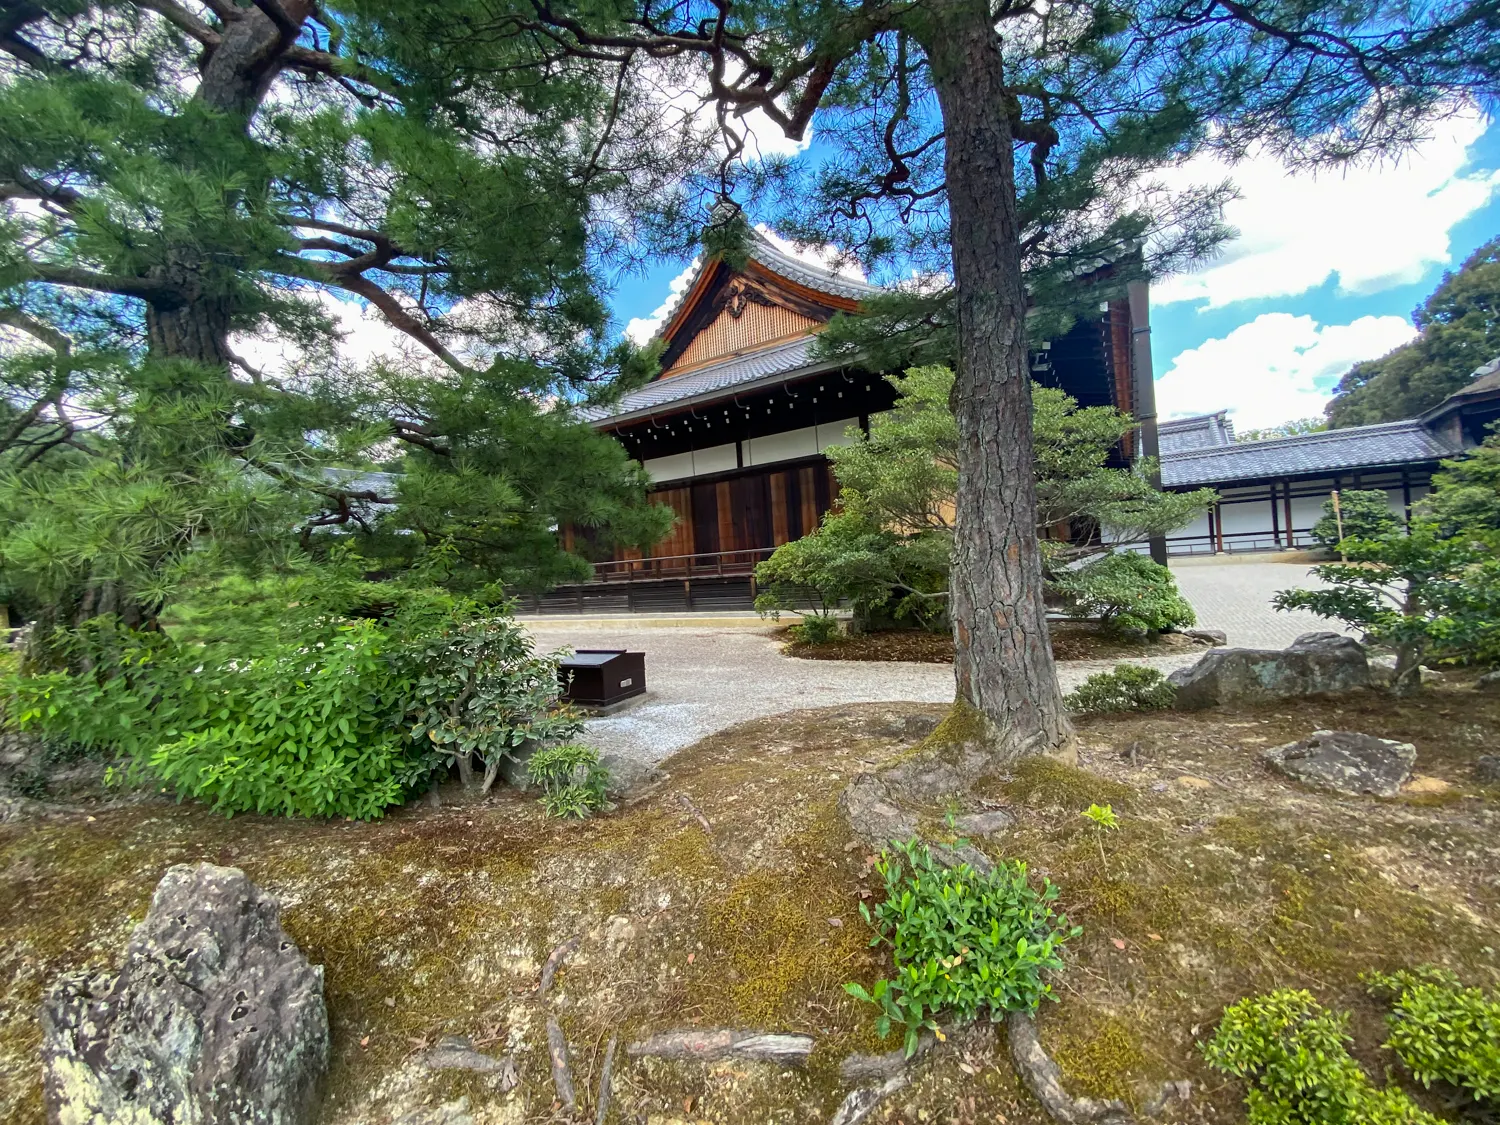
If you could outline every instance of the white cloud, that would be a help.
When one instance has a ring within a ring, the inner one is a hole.
[[[337,340],[333,345],[334,353],[344,362],[354,366],[364,366],[381,356],[406,356],[427,357],[429,353],[404,333],[392,327],[375,308],[357,301],[341,299],[328,290],[316,289],[304,294],[315,300],[334,323]],[[309,358],[304,349],[278,336],[241,334],[231,339],[231,347],[249,364],[269,374],[287,372]]]
[[[1228,206],[1225,218],[1241,232],[1220,257],[1196,272],[1169,278],[1152,289],[1155,304],[1204,299],[1214,308],[1240,300],[1292,296],[1320,286],[1333,275],[1345,293],[1364,294],[1418,281],[1434,265],[1447,264],[1451,257],[1449,232],[1459,222],[1484,206],[1500,189],[1500,171],[1464,171],[1469,149],[1490,124],[1475,112],[1435,125],[1433,137],[1393,163],[1293,175],[1272,155],[1255,156],[1232,167],[1206,155],[1159,176],[1174,189],[1231,179],[1242,195]]]
[[[1398,316],[1366,316],[1346,325],[1320,326],[1312,317],[1281,312],[1264,314],[1228,333],[1179,354],[1156,384],[1158,410],[1163,417],[1180,417],[1228,409],[1239,428],[1265,427],[1292,419],[1320,415],[1339,377],[1355,362],[1379,357],[1417,335],[1412,325]]]
[[[866,275],[856,260],[842,253],[835,247],[829,244],[814,245],[800,248],[794,243],[778,235],[765,224],[756,224],[756,230],[768,239],[781,252],[798,260],[858,281],[866,281]]]
[[[624,331],[626,336],[638,346],[644,346],[659,330],[666,317],[684,293],[699,269],[700,261],[696,258],[685,269],[674,278],[670,284],[669,297],[648,317],[631,318]]]

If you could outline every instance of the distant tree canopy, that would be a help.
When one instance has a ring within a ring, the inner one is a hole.
[[[1318,417],[1307,417],[1288,421],[1275,425],[1266,427],[1237,430],[1235,437],[1237,442],[1253,442],[1270,440],[1324,431],[1330,427],[1326,418]]]
[[[597,258],[627,222],[626,195],[644,214],[669,166],[674,177],[697,159],[693,129],[674,129],[646,90],[587,60],[547,60],[528,39],[482,44],[436,5],[400,0],[350,3],[72,0],[0,5],[0,580],[31,608],[70,622],[113,611],[132,624],[149,623],[182,581],[232,567],[274,567],[338,538],[358,538],[385,568],[414,565],[438,548],[445,571],[472,583],[542,584],[579,569],[557,544],[554,527],[568,521],[634,542],[654,539],[667,518],[646,502],[646,478],[616,445],[570,416],[571,402],[646,374],[650,358],[609,342]],[[341,362],[334,331],[335,298],[361,308],[410,340],[410,354],[362,368]],[[240,354],[259,337],[290,343],[303,360],[271,371]],[[399,482],[335,469],[402,468]],[[537,82],[529,64],[547,64],[547,81]]]
[[[1440,285],[1412,315],[1421,336],[1378,359],[1356,364],[1341,380],[1325,411],[1331,427],[1338,428],[1405,419],[1418,415],[1465,386],[1474,370],[1500,355],[1500,238],[1495,238],[1471,254],[1456,272],[1446,272]]]

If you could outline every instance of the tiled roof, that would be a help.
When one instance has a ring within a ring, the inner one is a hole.
[[[843,275],[791,256],[781,250],[762,233],[752,228],[747,249],[750,258],[776,273],[805,287],[852,300],[860,300],[882,290],[861,280]],[[682,306],[702,278],[704,270],[710,267],[716,259],[700,263],[691,279],[667,310],[661,321],[663,327],[671,324]]]
[[[664,377],[624,396],[619,403],[610,408],[584,407],[579,412],[586,421],[595,421],[647,412],[674,403],[739,387],[749,388],[762,380],[772,380],[805,367],[816,367],[811,352],[816,337],[809,335],[712,364],[687,373]]]
[[[1216,413],[1164,421],[1158,424],[1159,447],[1162,454],[1200,448],[1229,446],[1234,443],[1233,423],[1227,419],[1227,411],[1220,411]]]
[[[860,300],[879,292],[879,288],[860,279],[841,274],[792,256],[784,252],[758,231],[752,231],[753,239],[749,251],[752,258],[775,273],[809,288],[854,300]]]
[[[1162,453],[1161,461],[1163,485],[1181,487],[1436,461],[1462,451],[1426,428],[1418,419],[1407,420],[1319,432],[1265,441],[1245,442],[1222,447],[1203,447]]]

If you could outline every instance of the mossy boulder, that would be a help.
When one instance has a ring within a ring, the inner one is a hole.
[[[65,975],[45,998],[42,1013],[46,1100],[51,1121],[160,1125],[183,1122],[236,1122],[245,1125],[298,1125],[310,1119],[319,1082],[329,1057],[329,1023],[324,1005],[322,971],[310,963],[280,926],[278,901],[258,888],[239,869],[200,864],[172,866],[158,885],[146,918],[131,938],[120,972],[112,977]]]

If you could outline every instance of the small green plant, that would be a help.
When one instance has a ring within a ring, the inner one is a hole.
[[[1029,883],[1026,865],[1016,860],[982,874],[967,864],[946,866],[934,859],[928,847],[915,840],[882,850],[876,869],[885,881],[885,900],[872,911],[861,903],[861,915],[877,932],[870,945],[890,944],[896,977],[878,982],[868,991],[854,982],[844,986],[851,995],[880,1007],[876,1029],[884,1037],[895,1023],[905,1026],[905,1050],[909,1056],[915,1051],[921,1029],[937,1029],[936,1016],[945,1012],[964,1021],[987,1012],[993,1021],[1012,1011],[1032,1012],[1052,990],[1042,974],[1062,968],[1060,950],[1065,941],[1082,931],[1051,910],[1058,890],[1047,880],[1039,891]]]
[[[796,642],[814,645],[830,643],[840,637],[840,625],[838,619],[829,614],[819,613],[806,614],[798,624],[790,626],[789,633]]]
[[[527,767],[529,779],[542,788],[541,802],[548,816],[586,818],[607,804],[608,769],[601,765],[597,751],[583,744],[571,743],[538,751],[528,761]]]
[[[1282,590],[1271,601],[1277,610],[1308,610],[1366,634],[1368,642],[1395,648],[1397,660],[1390,687],[1396,694],[1416,690],[1420,684],[1420,666],[1439,660],[1492,661],[1500,656],[1500,532],[1470,533],[1443,539],[1436,525],[1414,521],[1408,534],[1366,539],[1347,538],[1339,545],[1348,562],[1317,565],[1312,571],[1323,585],[1317,589]]]
[[[1250,1125],[1439,1125],[1439,1120],[1424,1112],[1397,1087],[1375,1088],[1349,1051],[1348,1015],[1329,1012],[1304,990],[1284,989],[1243,1000],[1227,1008],[1211,1041],[1203,1049],[1210,1067],[1249,1082],[1246,1117]]]
[[[1477,988],[1465,988],[1455,973],[1439,967],[1427,966],[1388,974],[1373,972],[1363,978],[1372,993],[1394,1001],[1388,1020],[1390,1034],[1386,1044],[1425,1088],[1438,1081],[1462,1090],[1479,1103],[1500,1101],[1500,1001]]]
[[[1105,832],[1119,829],[1119,819],[1109,803],[1104,805],[1093,804],[1080,815],[1094,823],[1096,843],[1098,847],[1102,865],[1107,878],[1108,870],[1102,841]]]
[[[1175,700],[1176,688],[1157,669],[1122,663],[1110,671],[1092,674],[1074,691],[1065,697],[1065,706],[1074,713],[1085,714],[1164,709],[1170,708]]]
[[[574,737],[582,728],[582,718],[573,708],[559,702],[559,654],[536,655],[528,632],[508,616],[489,615],[458,622],[407,647],[405,654],[413,683],[407,718],[412,739],[427,745],[444,763],[455,762],[465,788],[476,785],[475,766],[482,767],[479,791],[488,793],[504,760],[526,742],[556,741]]]

